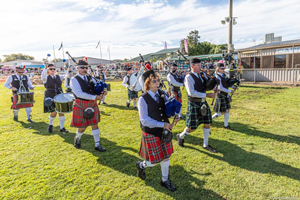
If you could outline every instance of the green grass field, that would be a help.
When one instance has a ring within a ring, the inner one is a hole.
[[[140,159],[138,153],[140,145],[141,133],[137,111],[126,107],[127,93],[120,82],[114,82],[106,100],[108,106],[100,105],[101,117],[100,127],[101,133],[101,143],[108,151],[103,153],[94,151],[94,142],[90,127],[82,137],[82,149],[78,150],[73,147],[73,139],[76,132],[76,128],[69,128],[72,114],[66,114],[66,127],[71,133],[63,134],[59,132],[59,122],[57,117],[54,123],[54,131],[51,135],[47,132],[48,114],[43,114],[43,100],[44,86],[35,87],[35,103],[33,109],[33,120],[37,123],[27,124],[24,108],[19,113],[19,122],[14,122],[10,99],[11,91],[0,85],[1,100],[0,132],[0,199],[185,199],[265,199],[293,197],[300,199],[300,132],[300,106],[299,102],[300,88],[292,88],[256,86],[242,86],[233,97],[232,109],[229,123],[236,131],[230,131],[223,129],[223,116],[213,122],[209,143],[217,149],[218,153],[214,154],[202,149],[203,139],[202,126],[195,132],[185,138],[185,148],[179,148],[175,135],[182,131],[185,126],[184,120],[178,123],[173,132],[174,153],[171,158],[170,175],[172,181],[178,190],[172,193],[160,186],[161,173],[160,166],[146,169],[147,179],[143,181],[137,177],[135,163]],[[184,98],[183,109],[186,110],[186,92],[183,90]]]

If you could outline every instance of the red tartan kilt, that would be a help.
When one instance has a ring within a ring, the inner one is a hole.
[[[91,125],[95,125],[99,123],[100,121],[100,114],[99,109],[97,103],[97,101],[93,100],[86,101],[84,100],[76,99],[76,101],[74,104],[73,109],[72,120],[71,125],[72,127],[83,128],[87,127]],[[86,119],[83,117],[83,113],[84,111],[87,107],[92,107],[95,111],[95,113],[94,117],[90,119]]]
[[[18,104],[18,96],[17,94],[13,94],[12,99],[12,104],[11,109],[15,109],[16,110],[22,108],[24,108],[33,107],[33,103]]]
[[[153,164],[159,163],[163,160],[169,158],[173,152],[173,148],[172,141],[169,143],[164,143],[161,139],[160,137],[157,137],[151,134],[148,134],[144,132],[142,132],[141,146],[140,149],[139,154],[144,160],[149,161]]]
[[[182,98],[178,97],[178,93],[174,92],[175,97],[174,97],[178,102],[182,103]]]

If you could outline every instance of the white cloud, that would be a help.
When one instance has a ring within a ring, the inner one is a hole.
[[[104,0],[54,0],[50,1],[40,0],[12,0],[0,2],[0,25],[1,29],[0,36],[0,55],[14,53],[21,53],[33,55],[38,61],[52,51],[52,44],[57,49],[63,40],[66,49],[74,56],[84,56],[99,57],[99,49],[95,49],[97,42],[101,39],[103,58],[108,59],[107,47],[110,45],[112,59],[135,57],[140,53],[145,54],[162,49],[166,40],[169,48],[179,45],[179,41],[187,35],[192,30],[199,30],[201,41],[209,41],[215,43],[227,43],[227,26],[222,25],[219,21],[228,15],[228,5],[206,5],[194,0],[185,0],[176,6],[165,3],[167,1],[137,1],[133,0],[131,4],[117,4]],[[300,27],[297,13],[300,7],[298,0],[245,0],[234,4],[234,16],[238,16],[238,24],[234,26],[233,39],[236,48],[248,47],[256,39],[256,44],[261,43],[263,34],[273,32],[278,36],[283,36],[284,40],[300,38],[298,31]],[[60,52],[56,52],[57,57],[62,57]]]

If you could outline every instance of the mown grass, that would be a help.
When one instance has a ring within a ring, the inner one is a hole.
[[[101,143],[108,151],[104,153],[96,152],[93,147],[94,143],[90,127],[82,138],[82,149],[78,150],[73,147],[73,139],[76,132],[76,128],[70,128],[71,114],[66,114],[66,126],[71,133],[65,134],[59,133],[59,122],[57,118],[54,123],[54,131],[51,135],[47,132],[48,114],[43,114],[43,95],[44,89],[41,85],[35,89],[35,103],[33,109],[33,120],[37,123],[31,124],[26,123],[25,109],[19,112],[19,122],[13,122],[10,99],[11,93],[1,83],[0,88],[1,111],[0,120],[0,199],[269,199],[273,197],[300,197],[300,164],[299,160],[300,148],[300,139],[299,128],[300,123],[299,88],[288,88],[257,86],[243,86],[233,97],[232,109],[230,119],[230,124],[236,131],[230,131],[223,129],[223,116],[216,119],[212,127],[209,143],[217,149],[218,153],[213,154],[203,150],[202,145],[203,141],[202,126],[185,139],[186,149],[179,148],[176,139],[173,139],[174,153],[171,158],[170,174],[172,182],[176,185],[178,190],[173,193],[161,187],[159,183],[161,176],[160,165],[146,170],[147,178],[144,182],[136,176],[135,162],[140,159],[138,153],[140,145],[141,133],[138,117],[138,111],[126,108],[127,93],[120,82],[114,82],[106,100],[108,106],[100,105],[101,115]],[[174,129],[174,136],[183,130],[185,124],[181,120]],[[186,110],[186,95],[184,90],[183,110]]]

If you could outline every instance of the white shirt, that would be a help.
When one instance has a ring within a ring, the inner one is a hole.
[[[196,98],[206,98],[206,93],[202,93],[195,90],[194,86],[195,82],[193,78],[190,74],[187,74],[184,80],[184,83],[186,87],[186,92],[187,90],[188,96],[190,96]],[[204,82],[201,76],[198,76],[200,75],[194,72],[191,72],[197,77],[199,77],[203,84],[203,82]]]
[[[149,117],[148,112],[148,106],[143,97],[142,96],[139,98],[138,105],[139,111],[140,121],[142,125],[150,128],[154,128],[158,127],[159,128],[163,128],[164,126],[164,122],[160,122]],[[155,95],[157,94],[159,95],[158,91],[155,93],[149,90],[148,93],[156,102],[156,98]]]
[[[72,90],[73,93],[79,98],[80,98],[88,100],[94,100],[96,99],[96,95],[92,95],[82,91],[81,87],[79,83],[75,77],[72,77],[70,82],[70,86]],[[81,79],[85,80],[85,76],[78,74],[78,75]],[[95,79],[92,79],[94,84],[96,84],[96,83]]]
[[[170,73],[167,75],[167,81],[171,84],[176,87],[180,87],[183,86],[183,83],[180,83],[175,80],[174,76]]]
[[[126,75],[123,79],[122,86],[127,88],[128,86],[127,82],[128,80],[128,76]]]
[[[13,80],[12,77],[14,75],[10,75],[7,79],[4,85],[6,88],[10,89],[12,88],[11,84]],[[29,89],[33,89],[34,88],[28,76],[27,79],[29,81],[27,81]],[[17,74],[15,74],[19,80],[23,80],[21,79],[27,75],[22,75],[21,77]],[[18,87],[17,89],[19,89]]]
[[[139,84],[141,85],[142,91],[146,91],[144,89],[144,82],[142,76],[143,75],[141,75],[138,80]]]
[[[42,71],[41,78],[44,84],[47,82],[47,69],[45,69]],[[54,77],[59,76],[61,80],[64,80],[66,76],[67,75],[52,75],[54,76],[50,75],[51,76],[53,77],[51,78],[56,78]]]
[[[222,92],[231,93],[232,91],[232,90],[224,88],[224,86],[222,84],[221,77],[224,75],[222,73],[218,73],[217,79],[218,79],[220,83],[219,87],[220,85],[220,89]]]

